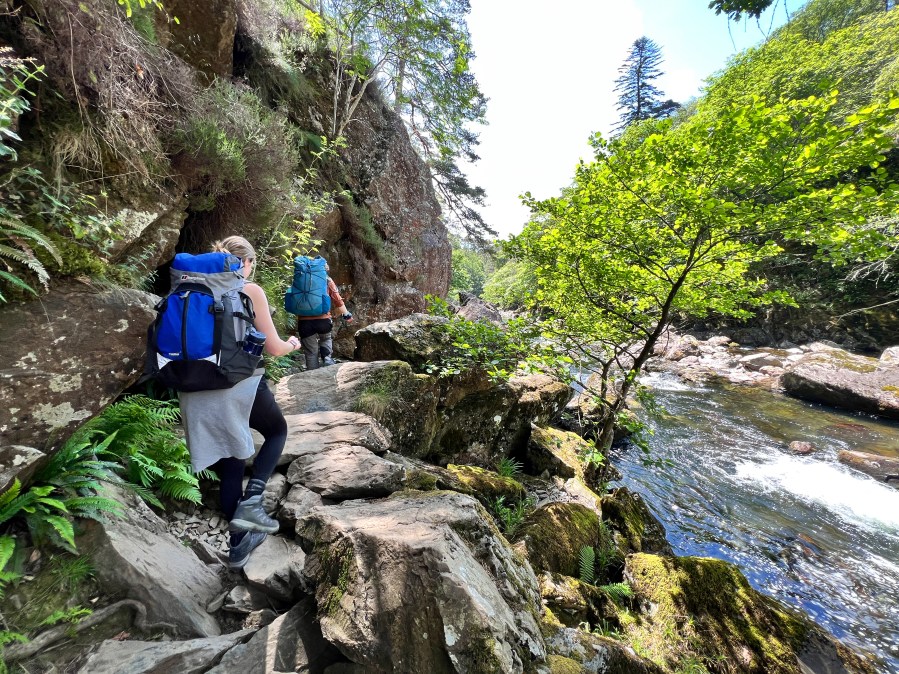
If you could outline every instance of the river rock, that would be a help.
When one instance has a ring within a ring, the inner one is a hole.
[[[48,444],[58,446],[79,426],[92,417],[137,379],[143,368],[146,328],[155,317],[154,306],[158,298],[147,293],[127,289],[105,290],[74,282],[56,287],[38,301],[0,305],[0,412],[0,445],[17,444],[45,450]]]
[[[366,362],[390,360],[400,360],[408,363],[417,371],[437,359],[434,356],[449,345],[449,335],[440,329],[449,321],[445,317],[416,313],[409,316],[393,321],[372,324],[356,333],[355,360]]]
[[[79,674],[160,674],[168,672],[182,674],[199,674],[208,671],[209,665],[238,644],[250,638],[252,629],[209,638],[201,638],[183,641],[158,641],[150,642],[126,640],[107,640],[102,642],[96,652],[92,653],[78,671]]]
[[[551,654],[548,658],[552,674],[588,674],[662,674],[666,671],[654,663],[637,655],[624,643],[579,629],[544,623],[547,649]]]
[[[460,306],[456,312],[457,316],[466,320],[473,321],[483,321],[500,325],[504,323],[501,312],[498,308],[491,304],[470,293],[464,292],[459,292]]]
[[[538,623],[539,589],[531,568],[516,556],[475,499],[458,493],[438,492],[404,492],[383,500],[364,502],[353,501],[316,509],[298,523],[298,534],[310,548],[306,570],[317,582],[316,597],[323,636],[353,661],[373,671],[448,673],[453,672],[521,672],[546,656]]]
[[[22,485],[26,485],[34,473],[42,463],[45,458],[45,454],[36,449],[22,445],[5,445],[0,448],[0,493],[5,492],[17,478]]]
[[[812,443],[805,441],[791,441],[788,446],[791,452],[798,455],[808,455],[813,453],[816,451],[816,447]]]
[[[796,674],[813,671],[856,673],[871,672],[860,659],[807,619],[776,601],[753,589],[737,567],[725,561],[708,558],[660,556],[638,553],[626,557],[624,579],[630,584],[640,610],[637,619],[621,624],[627,638],[645,645],[644,655],[654,660],[667,662],[673,671],[687,664],[681,660],[689,650],[691,660],[733,663],[734,670],[751,674]],[[815,670],[804,669],[797,663],[801,652],[808,662],[822,661],[812,654],[821,651],[820,643],[831,643],[830,653],[839,653],[835,669]]]
[[[780,380],[785,392],[795,397],[836,407],[879,415],[886,418],[899,419],[899,365],[849,353],[840,349],[812,344],[813,349],[799,360],[791,364]]]
[[[306,598],[258,632],[248,642],[232,647],[216,666],[207,670],[208,674],[266,674],[274,672],[322,672],[330,664],[340,659],[340,653],[324,639],[317,623],[315,605],[312,598]]]
[[[364,447],[349,445],[336,445],[317,452],[306,451],[306,447],[291,449],[298,456],[288,468],[287,479],[291,484],[300,484],[324,497],[334,499],[349,499],[385,496],[403,488],[406,471],[402,466],[378,456]]]
[[[899,365],[899,346],[894,346],[884,350],[879,359],[881,365],[888,366]]]
[[[666,533],[663,525],[651,512],[640,495],[624,487],[620,487],[601,497],[601,505],[603,521],[609,524],[615,533],[615,539],[623,555],[633,552],[647,552],[665,555],[674,555],[673,551],[666,538]]]
[[[738,363],[748,370],[757,371],[761,371],[766,367],[780,368],[784,364],[782,359],[768,352],[758,352],[740,358]]]
[[[839,461],[871,476],[881,481],[886,482],[899,488],[899,457],[888,457],[864,452],[848,450],[840,450],[837,457]]]
[[[600,545],[602,534],[599,516],[592,510],[578,503],[555,502],[540,507],[526,517],[515,537],[525,552],[528,560],[536,570],[561,573],[568,576],[577,576],[579,572],[579,555],[582,547],[587,546],[596,548]]]
[[[283,527],[290,530],[295,528],[296,521],[307,513],[314,507],[319,506],[323,504],[323,500],[320,495],[301,485],[296,484],[290,486],[290,489],[277,512],[277,518]]]

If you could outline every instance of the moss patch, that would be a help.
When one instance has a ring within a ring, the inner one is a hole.
[[[637,553],[627,560],[626,576],[638,599],[648,610],[632,622],[621,621],[629,641],[636,651],[668,669],[677,670],[696,660],[717,670],[745,672],[749,674],[797,674],[796,653],[812,625],[751,588],[746,579],[736,567],[724,561],[693,557],[673,558]]]
[[[547,661],[551,674],[581,674],[585,671],[578,662],[569,658],[557,655],[549,655]]]
[[[649,511],[640,497],[625,488],[618,488],[601,498],[601,508],[603,520],[616,532],[616,541],[623,556],[631,552],[649,552],[665,554],[674,554],[665,537],[665,529]]]
[[[599,518],[595,512],[584,506],[576,503],[552,503],[538,509],[527,518],[521,528],[517,539],[524,541],[529,561],[539,571],[553,571],[574,577],[578,572],[578,556],[581,548],[585,546],[597,546],[601,535]]]
[[[496,472],[473,466],[449,464],[446,469],[455,476],[464,487],[483,501],[491,501],[499,497],[504,497],[507,502],[520,501],[525,495],[525,488],[513,478],[501,476]]]

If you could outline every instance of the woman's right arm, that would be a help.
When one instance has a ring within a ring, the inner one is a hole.
[[[289,354],[300,347],[300,340],[294,336],[289,337],[288,340],[282,340],[278,334],[272,319],[267,298],[261,287],[254,283],[246,283],[243,291],[251,300],[256,314],[255,325],[256,329],[265,334],[266,338],[264,349],[267,354],[274,356],[281,356]]]

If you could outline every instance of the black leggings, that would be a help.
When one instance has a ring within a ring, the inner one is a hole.
[[[253,463],[251,477],[267,482],[274,471],[285,444],[287,435],[287,424],[264,377],[260,382],[249,418],[249,426],[264,436],[264,441]],[[222,511],[229,521],[232,517],[243,492],[242,482],[245,470],[245,460],[229,457],[218,460],[212,467],[220,479],[220,501]]]

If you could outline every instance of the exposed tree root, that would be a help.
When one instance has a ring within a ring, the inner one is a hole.
[[[147,614],[145,605],[137,600],[124,599],[94,612],[76,624],[62,624],[45,631],[26,643],[11,645],[6,648],[3,653],[4,658],[7,662],[11,662],[24,659],[32,656],[64,637],[71,637],[101,622],[122,608],[129,607],[133,609],[135,614],[133,626],[144,632],[156,630],[165,630],[173,633],[177,627],[168,623],[159,622],[155,623],[146,623]]]

